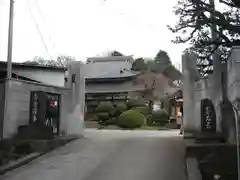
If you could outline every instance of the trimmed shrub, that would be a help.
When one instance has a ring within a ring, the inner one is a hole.
[[[113,105],[110,103],[102,102],[96,107],[95,111],[98,113],[106,112],[109,113],[113,110]]]
[[[98,118],[96,114],[89,113],[88,112],[85,116],[86,121],[98,121]]]
[[[148,107],[135,107],[131,109],[139,112],[142,114],[146,117],[151,113],[148,112],[150,112]]]
[[[115,113],[114,116],[117,117],[121,115],[119,114],[122,114],[126,109],[127,111],[127,106],[124,104],[117,104],[115,108],[113,109],[115,109]]]
[[[117,121],[117,118],[113,117],[114,118],[111,118],[108,120],[106,122],[107,125],[116,125]]]
[[[168,123],[169,117],[168,112],[165,110],[164,110],[160,109],[162,110],[153,111],[152,114],[152,121],[158,123],[162,125],[164,125]]]
[[[97,107],[99,105],[98,102],[94,101],[89,101],[87,104],[88,106],[93,107]]]
[[[152,117],[153,116],[149,115],[147,117],[147,124],[148,126],[152,126],[153,124]]]
[[[144,101],[135,99],[131,99],[133,100],[129,100],[127,103],[127,108],[130,109],[136,107],[142,107],[146,106],[146,103]]]
[[[118,126],[124,128],[135,129],[133,128],[141,127],[144,123],[146,120],[145,116],[137,111],[133,110],[129,110],[124,112],[119,116],[118,121]]]
[[[99,121],[105,121],[109,119],[109,114],[106,112],[100,112],[102,113],[98,113],[97,116]]]

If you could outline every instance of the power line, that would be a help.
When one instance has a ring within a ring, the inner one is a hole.
[[[45,49],[48,54],[50,58],[51,60],[52,58],[52,57],[48,49],[47,45],[44,40],[43,36],[38,25],[36,21],[36,19],[35,19],[30,6],[29,1],[30,0],[27,0],[27,4],[29,11],[29,12],[31,16],[31,18],[32,18],[37,30],[43,44]]]
[[[46,24],[46,19],[42,11],[40,6],[39,5],[39,1],[37,0],[35,0],[35,3],[39,13],[46,27],[47,22]],[[55,41],[53,37],[52,36],[51,32],[49,32],[50,31],[49,28],[47,28],[48,30],[49,34],[48,32],[49,37],[49,39],[51,42],[53,46],[53,50],[55,51],[56,54],[55,44]]]

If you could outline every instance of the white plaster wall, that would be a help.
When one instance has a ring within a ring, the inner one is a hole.
[[[21,76],[23,76],[37,81],[41,82],[45,84],[56,86],[64,87],[64,71],[57,70],[43,69],[33,69],[27,68],[25,69],[13,69],[13,73],[15,73]]]

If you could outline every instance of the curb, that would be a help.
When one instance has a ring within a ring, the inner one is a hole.
[[[32,153],[26,156],[16,160],[17,161],[11,161],[7,164],[3,166],[0,167],[0,175],[2,175],[9,171],[10,171],[19,167],[23,165],[27,164],[38,157],[44,154],[45,153],[36,152],[34,153]]]
[[[35,152],[23,157],[13,161],[11,161],[7,164],[0,167],[0,175],[2,175],[8,172],[18,168],[29,163],[35,159],[37,159],[39,157],[52,151],[62,147],[66,145],[71,142],[75,141],[76,140],[80,138],[74,138],[71,140],[66,142],[66,143],[59,146],[53,149],[50,149],[43,152]]]

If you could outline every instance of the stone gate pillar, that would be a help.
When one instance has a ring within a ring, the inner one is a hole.
[[[84,68],[84,64],[80,62],[74,61],[69,64],[68,69],[68,78],[66,84],[67,88],[70,88],[69,93],[67,101],[67,105],[68,111],[66,127],[67,125],[67,134],[70,135],[83,135],[84,125],[84,116],[85,96],[85,87]]]
[[[183,119],[184,117],[183,122],[184,132],[195,132],[196,130],[196,120],[194,116],[195,114],[195,107],[194,88],[194,83],[198,78],[198,74],[196,68],[196,60],[197,60],[195,56],[190,54],[183,54],[182,57],[182,62],[183,82]]]

